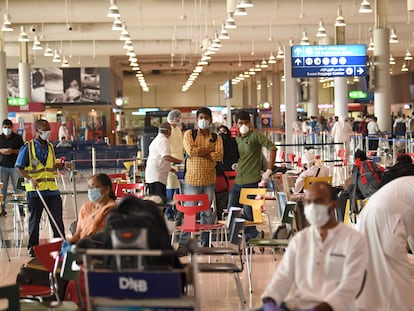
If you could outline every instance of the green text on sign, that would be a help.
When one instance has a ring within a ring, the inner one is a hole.
[[[26,98],[16,98],[12,97],[14,98],[8,98],[8,100],[7,101],[9,106],[23,106],[28,104],[28,99]]]

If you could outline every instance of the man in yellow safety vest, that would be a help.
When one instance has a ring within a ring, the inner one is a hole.
[[[29,141],[22,147],[18,155],[15,165],[16,168],[25,179],[25,185],[28,207],[30,213],[29,222],[29,243],[28,241],[29,256],[34,258],[33,246],[39,245],[39,225],[44,206],[36,190],[37,188],[43,197],[58,227],[57,229],[53,223],[49,218],[53,232],[54,237],[60,237],[59,231],[64,234],[64,226],[62,218],[62,201],[58,187],[54,175],[55,170],[63,167],[64,163],[57,163],[53,145],[48,142],[50,135],[50,126],[48,120],[39,119],[35,123],[36,138]]]

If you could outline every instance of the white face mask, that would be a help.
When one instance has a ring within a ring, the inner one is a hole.
[[[41,139],[47,141],[50,137],[51,132],[49,131],[41,131],[39,135]]]
[[[199,119],[198,122],[198,128],[204,130],[204,129],[208,129],[210,125],[210,124],[209,120],[203,119]]]
[[[242,135],[244,135],[248,133],[250,129],[248,128],[250,127],[244,124],[240,126],[239,131]]]
[[[7,136],[11,135],[12,131],[12,129],[8,128],[3,128],[3,134]]]
[[[310,225],[314,226],[318,228],[322,227],[323,226],[329,221],[330,217],[329,210],[329,206],[322,204],[316,204],[312,203],[304,206],[304,213],[306,218]]]

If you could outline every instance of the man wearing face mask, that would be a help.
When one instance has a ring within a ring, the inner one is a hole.
[[[277,150],[273,142],[257,130],[252,129],[249,112],[244,111],[239,111],[236,115],[236,122],[240,133],[236,138],[239,154],[239,160],[237,164],[237,175],[233,186],[229,194],[228,210],[231,207],[242,207],[244,210],[244,217],[248,220],[253,220],[253,214],[250,206],[242,206],[239,202],[240,193],[242,188],[257,188],[260,181],[268,181],[270,177],[275,160]],[[245,237],[246,241],[257,236],[259,233],[254,225],[245,227]],[[266,171],[261,176],[262,160],[262,147],[265,147],[269,152]]]
[[[198,110],[196,114],[198,122],[198,128],[193,138],[193,130],[187,130],[184,134],[183,141],[185,150],[188,156],[186,163],[186,171],[183,189],[184,194],[208,194],[210,203],[212,201],[215,189],[216,177],[216,162],[221,161],[223,156],[223,147],[221,137],[211,132],[210,128],[212,120],[212,113],[210,109],[203,107]],[[210,209],[200,213],[200,220],[201,224],[213,224],[213,213]],[[187,249],[184,245],[185,240],[189,237],[189,233],[182,232],[179,241],[180,255],[186,255]],[[201,236],[201,246],[209,246],[209,236],[208,232],[203,232]],[[176,217],[183,218],[180,212]]]
[[[290,242],[272,279],[262,295],[263,311],[350,311],[357,310],[355,302],[362,290],[368,262],[368,248],[365,236],[345,224],[336,221],[335,213],[337,193],[335,189],[327,183],[321,182],[312,183],[305,195],[305,215],[311,226],[299,231]]]
[[[169,138],[170,152],[171,156],[182,161],[184,160],[184,156],[183,135],[182,131],[179,125],[181,121],[181,111],[177,109],[173,109],[168,113],[167,117],[167,121],[171,126],[171,133]],[[168,176],[166,187],[166,192],[167,198],[172,199],[174,194],[179,190],[180,184],[176,173],[169,171]],[[166,215],[169,220],[174,220],[175,213],[172,207],[168,206],[165,211]],[[176,170],[174,167],[173,165],[173,169]]]
[[[30,214],[29,221],[29,243],[28,241],[29,256],[34,257],[33,245],[34,246],[39,244],[39,224],[44,207],[36,191],[37,188],[42,195],[61,232],[64,234],[64,225],[62,219],[62,201],[59,190],[54,177],[54,171],[63,167],[65,163],[57,163],[53,145],[48,142],[50,135],[50,126],[47,120],[40,119],[35,122],[36,138],[29,141],[21,148],[16,161],[15,167],[25,179],[26,197]],[[59,232],[53,223],[50,221],[52,228],[54,237],[60,237]]]
[[[10,119],[5,119],[2,124],[3,130],[2,134],[0,136],[0,178],[3,185],[2,192],[3,196],[2,203],[2,210],[0,216],[7,216],[5,201],[6,203],[9,178],[10,177],[13,188],[14,193],[18,193],[21,191],[17,189],[18,172],[15,170],[14,166],[20,149],[24,144],[23,140],[21,136],[13,132],[13,125]]]

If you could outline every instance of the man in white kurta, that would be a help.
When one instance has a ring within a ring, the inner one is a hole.
[[[172,162],[181,163],[181,160],[171,156],[170,147],[168,139],[171,132],[171,126],[167,123],[162,123],[159,128],[159,134],[154,139],[149,146],[149,153],[146,165],[145,174],[145,181],[148,185],[150,195],[158,195],[164,198],[166,197],[166,191],[167,177],[170,170]]]
[[[181,114],[180,110],[174,109],[168,113],[167,117],[167,121],[171,126],[171,134],[169,138],[170,150],[172,156],[183,161],[184,157],[183,134],[181,129],[178,125],[181,119]],[[177,169],[173,167],[173,171],[168,174],[167,185],[167,198],[172,199],[175,192],[178,192],[180,185],[176,172],[173,172]],[[174,217],[174,212],[171,206],[166,209],[166,215],[168,219],[172,220]]]
[[[319,310],[349,311],[356,310],[355,299],[359,293],[363,283],[364,273],[367,268],[368,258],[367,242],[364,236],[352,228],[342,223],[338,223],[335,218],[336,198],[336,192],[329,184],[322,182],[312,183],[305,194],[304,204],[305,208],[305,215],[311,226],[297,233],[289,243],[288,247],[270,283],[262,295],[265,310],[283,311],[285,307],[292,311],[312,311]],[[268,306],[273,304],[273,308]]]
[[[365,288],[357,302],[359,310],[392,311],[403,311],[414,310],[413,290],[406,247],[408,242],[412,251],[414,246],[414,176],[407,176],[398,178],[386,184],[370,197],[368,203],[361,212],[359,223],[357,224],[358,230],[367,236],[370,254],[370,260]]]

